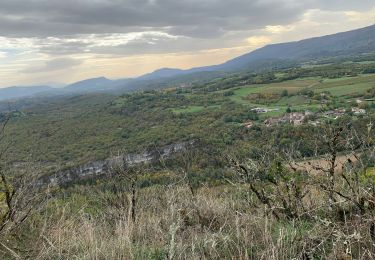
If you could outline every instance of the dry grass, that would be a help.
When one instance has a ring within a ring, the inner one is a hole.
[[[267,215],[262,207],[253,208],[246,186],[224,186],[213,188],[201,188],[194,197],[187,186],[168,187],[155,186],[139,191],[137,211],[137,218],[134,223],[127,218],[127,209],[105,207],[100,215],[88,214],[88,208],[83,208],[76,214],[72,214],[68,203],[63,208],[52,202],[41,221],[36,221],[31,225],[38,232],[27,244],[30,249],[27,254],[18,253],[18,258],[46,259],[268,259],[307,259],[308,254],[322,256],[333,259],[353,253],[359,255],[358,259],[367,259],[371,252],[365,252],[371,246],[363,245],[364,250],[359,253],[352,248],[358,248],[354,241],[369,242],[368,235],[362,232],[362,224],[354,227],[347,223],[341,227],[323,220],[308,222],[301,221],[279,222]],[[16,258],[8,252],[3,257]]]

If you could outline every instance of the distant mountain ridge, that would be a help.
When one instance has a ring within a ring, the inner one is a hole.
[[[12,87],[4,88],[0,88],[0,101],[11,99],[14,99],[27,97],[46,92],[54,90],[52,89],[54,88],[47,86],[34,86],[24,87],[18,86],[14,86]]]
[[[130,90],[135,90],[145,88],[143,87],[151,88],[153,83],[157,86],[169,79],[180,78],[178,77],[187,78],[191,75],[201,75],[206,72],[230,72],[241,70],[255,70],[256,68],[268,63],[276,63],[284,61],[301,62],[327,57],[332,57],[370,53],[375,53],[375,23],[374,25],[359,29],[325,36],[312,38],[299,41],[268,45],[218,65],[199,67],[185,70],[169,68],[163,68],[136,78],[128,79],[111,80],[104,77],[93,78],[80,81],[67,86],[58,91],[54,88],[46,86],[24,87],[13,87],[0,89],[0,100],[26,97],[35,95],[46,92],[84,92],[109,91],[117,89]]]
[[[217,66],[216,69],[229,69],[238,68],[260,60],[273,59],[307,60],[312,58],[331,57],[340,55],[355,54],[361,54],[375,51],[375,25],[355,30],[326,36],[312,38],[299,41],[284,43],[268,45],[254,51],[231,60],[223,64]]]
[[[82,91],[86,91],[99,90],[107,88],[108,86],[112,84],[113,81],[108,79],[105,77],[97,77],[99,78],[95,78],[83,80],[69,85],[65,87],[66,90],[70,90],[74,91],[77,90]]]
[[[352,54],[361,54],[371,52],[375,52],[375,24],[367,27],[346,32],[343,32],[330,35],[312,38],[298,41],[268,45],[246,54],[237,57],[222,64],[210,66],[198,67],[185,70],[168,68],[158,70],[140,77],[139,79],[150,79],[180,76],[199,72],[220,71],[233,71],[256,65],[257,62],[289,60],[301,61],[325,57],[331,57]]]
[[[143,80],[150,80],[163,78],[177,76],[185,73],[185,71],[181,69],[164,68],[156,70],[155,71],[141,76],[136,79]]]

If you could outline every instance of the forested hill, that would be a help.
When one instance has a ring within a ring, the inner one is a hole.
[[[353,55],[372,52],[375,52],[375,25],[347,32],[344,32],[326,36],[307,39],[295,42],[268,45],[264,47],[229,61],[217,67],[219,69],[237,69],[239,68],[261,60],[274,59],[291,59],[306,60],[327,57],[331,57],[343,55]]]

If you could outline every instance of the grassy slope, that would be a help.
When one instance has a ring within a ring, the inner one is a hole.
[[[303,89],[308,88],[318,92],[329,91],[334,95],[341,96],[357,92],[362,93],[368,89],[375,86],[375,75],[362,75],[360,76],[351,78],[325,79],[324,80],[317,78],[300,79],[282,82],[280,83],[274,83],[261,85],[257,85],[245,86],[235,91],[235,95],[232,96],[232,100],[245,104],[247,103],[243,98],[250,94],[259,93],[281,93],[281,91],[286,90],[290,93],[294,94]]]
[[[336,96],[342,96],[355,93],[363,93],[367,90],[375,86],[375,75],[361,75],[361,76],[350,78],[343,78],[332,80],[325,80],[320,84],[314,88],[318,92],[328,91],[332,94]]]
[[[178,108],[173,108],[171,109],[173,113],[177,114],[190,113],[196,113],[201,112],[207,109],[216,109],[221,107],[217,105],[215,107],[215,105],[213,106],[206,106],[208,107],[202,106],[189,106]]]
[[[277,102],[267,106],[252,103],[244,98],[250,94],[259,93],[271,93],[280,94],[282,90],[287,90],[289,94],[294,94],[303,89],[310,89],[319,93],[328,91],[333,95],[339,97],[344,97],[350,94],[362,94],[367,90],[375,86],[375,75],[363,75],[356,77],[346,77],[334,79],[326,79],[314,78],[300,79],[276,83],[245,86],[235,90],[233,96],[231,96],[231,100],[244,105],[262,107],[277,107],[282,110],[287,108],[288,106],[292,106],[298,109],[308,109],[315,110],[320,106],[316,104],[310,104],[307,99],[301,96],[284,97]]]

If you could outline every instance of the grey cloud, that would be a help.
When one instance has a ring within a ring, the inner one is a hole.
[[[103,0],[0,0],[0,36],[17,38],[24,37],[36,39],[38,51],[53,55],[63,55],[87,52],[121,55],[125,54],[158,53],[190,50],[191,51],[207,48],[229,47],[232,43],[242,41],[244,35],[251,36],[254,31],[261,29],[268,25],[282,25],[289,24],[297,20],[309,9],[344,10],[364,10],[375,6],[374,0],[271,0]],[[84,40],[88,35],[92,34],[105,36],[118,33],[123,34],[143,31],[157,31],[183,37],[178,39],[150,36],[146,35],[128,42],[110,46],[94,46]],[[75,41],[66,41],[70,39],[75,39]]]
[[[48,72],[61,70],[71,68],[79,65],[83,62],[81,61],[76,59],[68,58],[58,58],[56,59],[50,60],[46,62],[41,66],[34,67],[30,67],[20,72],[24,73],[29,73]]]
[[[247,37],[258,34],[259,30],[253,30],[251,31],[237,31],[229,33],[226,35],[217,35],[216,39],[212,41],[212,38],[202,38],[197,41],[195,38],[189,37],[170,37],[163,35],[148,35],[146,34],[131,40],[125,43],[120,43],[122,41],[106,44],[106,37],[110,37],[112,35],[96,35],[93,39],[87,40],[84,35],[81,35],[74,40],[70,42],[65,39],[55,38],[53,39],[41,40],[36,43],[39,49],[38,51],[52,56],[55,55],[71,55],[84,53],[88,53],[104,55],[113,55],[120,56],[124,55],[155,54],[182,52],[193,52],[206,49],[211,49],[237,46],[238,42]],[[104,44],[100,42],[104,40]]]
[[[364,11],[375,6],[375,2],[372,0],[307,0],[307,5],[311,8],[320,8],[324,10],[329,10],[333,11],[342,10],[349,10]]]
[[[195,37],[202,37],[213,36],[232,30],[254,29],[271,24],[283,24],[293,21],[307,9],[313,8],[358,9],[365,9],[375,5],[373,0],[364,0],[360,1],[354,0],[307,0],[301,1],[291,0],[162,0],[65,0],[1,0],[0,7],[0,35],[16,37],[38,37],[71,35],[93,33],[121,33],[142,30],[146,27],[161,30],[169,27],[170,32]]]
[[[200,28],[204,27],[209,28],[213,31],[222,31],[234,29],[253,28],[272,22],[280,23],[293,20],[303,11],[304,6],[297,4],[292,4],[287,0],[257,0],[253,1],[243,0],[207,0],[203,1],[193,0],[93,0],[83,0],[79,1],[73,0],[36,0],[32,1],[16,0],[2,0],[0,9],[1,19],[0,35],[18,37],[41,37],[63,35],[70,35],[90,33],[109,33],[128,32],[138,28],[139,30],[145,27],[161,29],[169,28],[173,31],[188,32],[189,36],[202,35]],[[242,23],[234,23],[233,20],[240,20]]]

